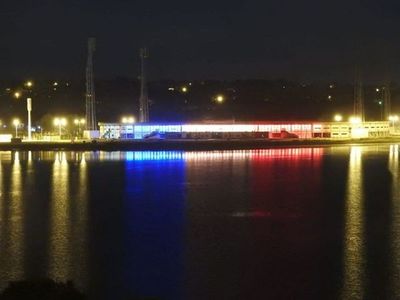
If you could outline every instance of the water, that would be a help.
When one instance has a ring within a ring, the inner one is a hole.
[[[254,151],[192,152],[100,152],[96,153],[62,152],[0,152],[0,288],[4,288],[8,281],[48,277],[58,280],[71,280],[93,299],[123,299],[134,296],[150,296],[162,299],[331,299],[400,298],[400,176],[399,145],[351,146],[325,148],[278,149]]]

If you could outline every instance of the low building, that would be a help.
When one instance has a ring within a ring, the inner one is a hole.
[[[368,138],[388,136],[390,129],[389,122],[380,121],[382,122],[365,122],[361,123],[341,122],[271,122],[220,124],[218,123],[168,124],[164,123],[160,124],[155,123],[145,124],[99,123],[100,133],[100,138],[107,139],[141,139],[154,138],[177,139],[233,139],[256,138],[267,138],[271,139],[294,138],[306,139],[315,138],[342,139],[355,138]]]

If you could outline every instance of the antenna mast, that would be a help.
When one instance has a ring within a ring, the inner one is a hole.
[[[140,97],[139,101],[140,103],[140,122],[143,123],[149,122],[149,103],[147,87],[146,74],[146,60],[148,57],[148,52],[146,48],[142,48],[141,50],[140,48],[141,67],[141,71],[140,80],[141,84]]]
[[[97,129],[96,119],[95,96],[94,78],[93,69],[93,56],[95,51],[96,45],[96,38],[88,38],[88,54],[86,70],[86,129],[92,131]]]

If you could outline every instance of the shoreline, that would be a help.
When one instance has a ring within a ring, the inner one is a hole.
[[[345,146],[354,145],[371,145],[400,143],[400,137],[391,137],[387,138],[349,139],[344,140],[312,139],[306,139],[302,140],[296,139],[272,140],[260,139],[240,139],[220,140],[144,140],[118,141],[84,141],[72,142],[68,141],[64,142],[37,142],[5,143],[0,143],[0,151],[211,151],[234,150],[246,150],[295,147],[295,148],[308,147]]]

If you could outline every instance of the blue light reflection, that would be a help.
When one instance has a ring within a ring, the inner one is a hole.
[[[183,158],[183,152],[175,151],[137,151],[133,152],[126,152],[126,160],[129,161],[152,161],[157,160],[155,161],[166,160],[182,160]]]
[[[125,166],[124,217],[124,263],[125,273],[123,277],[127,280],[124,287],[129,295],[137,297],[158,297],[164,299],[182,299],[183,258],[185,217],[185,189],[182,183],[185,182],[185,163],[180,152],[128,152],[126,157]]]

